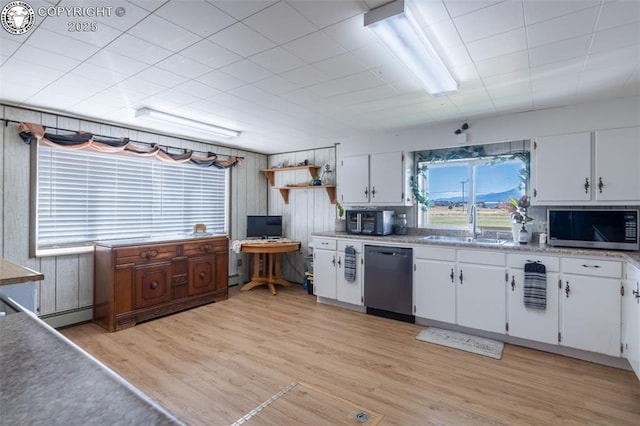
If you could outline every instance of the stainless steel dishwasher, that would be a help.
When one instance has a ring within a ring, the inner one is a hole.
[[[368,314],[382,316],[407,322],[416,322],[412,312],[412,248],[407,248],[365,245],[364,292],[364,302]]]

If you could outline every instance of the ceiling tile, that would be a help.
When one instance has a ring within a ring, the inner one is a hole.
[[[529,68],[529,62],[528,53],[525,49],[521,51],[476,62],[476,66],[479,74],[482,78],[508,73]]]
[[[149,67],[137,74],[135,77],[149,81],[153,82],[164,87],[173,87],[186,81],[187,78],[160,68],[154,67]]]
[[[114,11],[109,19],[103,20],[104,24],[116,29],[123,31],[125,31],[132,27],[150,14],[150,11],[144,8],[137,6],[130,1],[120,0],[110,0],[109,4],[113,9],[115,11],[116,8],[121,7],[125,14],[118,16]]]
[[[531,48],[567,39],[574,37],[592,33],[598,18],[599,7],[594,7],[577,12],[552,19],[533,25],[527,27],[527,34],[528,46]]]
[[[213,71],[200,76],[196,80],[206,85],[221,91],[226,91],[244,85],[246,83],[228,74],[224,73],[220,71]]]
[[[322,32],[318,31],[288,43],[283,46],[287,51],[292,53],[306,62],[311,63],[319,61],[344,53],[346,51],[325,34]]]
[[[529,54],[530,62],[532,67],[536,67],[547,64],[573,58],[580,58],[586,56],[591,42],[591,36],[581,36],[530,49]]]
[[[164,59],[172,54],[172,52],[168,50],[128,34],[124,34],[117,39],[105,48],[109,51],[149,64],[153,64]]]
[[[121,90],[125,91],[131,90],[135,93],[142,95],[151,96],[166,90],[166,87],[160,85],[151,81],[136,77],[131,77],[119,83],[114,86],[114,90]]]
[[[377,43],[377,40],[370,31],[364,27],[364,21],[362,15],[353,17],[325,28],[322,31],[346,50],[354,50],[363,47],[372,43]]]
[[[74,39],[67,37],[46,29],[38,28],[28,39],[24,44],[33,46],[37,48],[55,52],[64,56],[79,60],[85,60],[100,49],[96,46]]]
[[[272,72],[248,60],[242,60],[219,69],[221,71],[245,82],[250,83],[266,78],[272,75]]]
[[[489,6],[503,1],[504,0],[469,0],[465,1],[455,0],[443,0],[443,2],[448,11],[450,16],[454,18]]]
[[[136,60],[104,49],[102,49],[94,55],[87,59],[86,62],[113,70],[120,73],[131,75],[136,74],[149,66],[148,64]]]
[[[150,15],[127,32],[130,34],[148,42],[172,51],[177,52],[199,41],[200,37],[164,19],[154,15]]]
[[[283,44],[318,30],[318,28],[306,19],[298,12],[285,2],[280,2],[251,16],[243,21],[245,24],[277,44]]]
[[[634,45],[635,46],[625,47],[620,49],[606,50],[599,52],[589,54],[584,65],[584,71],[590,71],[604,68],[619,67],[625,69],[638,69],[640,62],[640,46]]]
[[[174,87],[175,90],[182,92],[197,98],[208,98],[213,96],[219,93],[220,91],[210,86],[194,80],[190,80],[178,85]]]
[[[632,46],[638,46],[640,49],[640,25],[636,24],[627,24],[627,25],[616,27],[601,31],[597,31],[594,36],[590,51],[591,52],[598,52]]]
[[[64,36],[70,38],[99,47],[104,47],[120,35],[122,31],[104,24],[102,21],[110,19],[106,17],[100,18],[91,18],[91,20],[81,20],[75,21],[71,19],[59,17],[49,17],[41,23],[40,28],[55,32]],[[96,25],[95,30],[91,25]]]
[[[263,10],[276,3],[279,0],[245,0],[241,1],[233,0],[207,0],[207,1],[231,16],[238,20],[242,20]]]
[[[185,49],[180,54],[184,56],[214,68],[219,68],[242,59],[242,57],[207,40],[203,40]]]
[[[454,19],[454,23],[462,39],[466,42],[470,42],[492,36],[519,28],[524,26],[522,5],[520,2],[506,1],[464,15]]]
[[[176,54],[156,64],[157,67],[188,78],[195,78],[207,73],[210,69],[208,66],[178,54]]]
[[[5,37],[3,33],[0,37],[0,55],[4,57],[9,57],[20,47],[22,43],[16,41],[8,37],[9,36]]]
[[[280,76],[273,76],[266,79],[255,82],[253,85],[272,94],[278,95],[283,93],[290,92],[299,88],[297,85],[288,80],[287,80]]]
[[[208,38],[209,40],[234,52],[243,57],[247,57],[277,46],[275,44],[255,31],[248,27],[242,23],[237,23]]]
[[[308,20],[314,24],[320,29],[352,17],[357,15],[361,15],[368,10],[366,9],[359,0],[342,0],[338,2],[334,2],[329,6],[324,2],[317,2],[294,0],[288,2]]]
[[[31,45],[26,45],[13,55],[13,58],[19,60],[29,63],[33,66],[35,65],[53,69],[65,72],[71,70],[81,64],[81,61],[67,57],[59,55],[49,50],[43,50]],[[5,43],[3,39],[3,44]]]
[[[172,88],[156,94],[144,100],[145,104],[163,111],[180,106],[189,104],[197,101],[203,98],[201,98],[190,94],[178,89]]]
[[[250,58],[251,61],[272,72],[277,74],[285,72],[305,65],[305,62],[296,56],[281,47],[277,47],[254,55]]]
[[[598,20],[597,31],[608,29],[614,27],[632,23],[638,23],[640,20],[640,2],[636,0],[626,0],[624,1],[606,2],[602,5],[602,9]]]
[[[524,4],[525,21],[527,25],[535,24],[540,22],[570,14],[588,8],[597,7],[601,4],[601,0],[560,1],[548,1],[526,0]]]
[[[365,89],[382,85],[383,83],[375,74],[367,71],[336,79],[309,87],[310,90],[322,97],[328,97],[342,94]]]
[[[302,88],[310,86],[327,81],[330,79],[327,75],[310,65],[307,65],[281,74],[282,77],[292,82]]]
[[[87,63],[83,63],[73,70],[68,75],[80,78],[88,77],[88,79],[98,81],[100,85],[105,85],[105,88],[124,80],[129,77],[128,75],[103,66]]]
[[[467,49],[472,59],[476,62],[516,52],[527,49],[525,29],[521,28],[473,42],[467,44]]]
[[[447,9],[442,1],[414,1],[413,3],[415,7],[414,10],[418,12],[419,19],[428,26],[445,21],[451,21],[451,17]]]
[[[202,37],[207,37],[235,23],[236,19],[228,15],[221,10],[204,1],[181,1],[177,2],[168,2],[153,13],[169,21]]]
[[[346,53],[336,56],[314,63],[313,66],[331,78],[337,78],[367,70],[362,63],[361,63],[356,55],[350,52],[351,53]]]

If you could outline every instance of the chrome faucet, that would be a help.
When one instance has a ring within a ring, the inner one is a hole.
[[[471,205],[470,205],[468,214],[469,222],[472,226],[472,238],[474,239],[476,238],[478,234],[477,223],[477,211],[475,203]]]

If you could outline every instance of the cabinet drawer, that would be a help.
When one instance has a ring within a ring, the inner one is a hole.
[[[338,240],[337,243],[337,250],[340,252],[344,252],[344,251],[347,246],[351,246],[354,247],[357,253],[362,253],[362,242],[360,242],[353,240]]]
[[[458,262],[471,263],[484,265],[503,266],[506,264],[505,253],[500,252],[488,251],[466,250],[458,250],[457,259],[458,257]]]
[[[425,246],[423,247],[413,247],[413,254],[415,259],[419,258],[435,260],[450,261],[456,261],[456,253],[455,249],[451,248],[445,248],[431,247]]]
[[[527,254],[509,254],[507,257],[508,266],[511,268],[524,269],[524,264],[531,262],[538,262],[545,265],[547,272],[559,272],[560,261],[558,257],[552,256],[541,256],[535,253],[529,253]]]
[[[622,262],[588,258],[562,258],[562,272],[565,273],[604,277],[618,278],[622,278]]]
[[[337,240],[332,238],[319,238],[315,237],[313,241],[314,249],[332,250],[336,250],[337,246]]]
[[[173,244],[169,245],[159,245],[139,246],[124,248],[119,248],[115,250],[115,258],[116,265],[128,264],[145,263],[151,261],[156,261],[172,259],[177,256],[177,246]]]
[[[206,240],[194,242],[189,242],[184,244],[184,255],[190,257],[195,256],[199,256],[204,255],[215,252],[226,252],[228,248],[227,239],[223,237],[222,239],[210,240]]]

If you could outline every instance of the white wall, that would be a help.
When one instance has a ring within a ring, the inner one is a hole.
[[[540,136],[562,134],[603,129],[636,126],[640,125],[640,97],[636,96],[616,100],[547,109],[543,110],[466,120],[470,127],[467,131],[467,142],[461,145],[470,145],[528,139]],[[339,147],[338,157],[378,152],[402,151],[410,151],[459,146],[455,132],[465,120],[459,122],[422,126],[379,134],[341,140]]]
[[[83,315],[90,314],[93,303],[93,255],[88,254],[35,258],[29,257],[30,161],[30,147],[22,142],[17,133],[17,124],[9,123],[0,130],[0,215],[1,219],[0,234],[0,255],[9,260],[43,272],[45,279],[37,283],[39,291],[39,316],[61,316],[82,311]],[[0,105],[1,117],[8,120],[30,122],[63,129],[88,131],[102,135],[118,137],[123,136],[142,142],[156,142],[162,145],[191,149],[202,152],[210,151],[222,155],[232,155],[245,157],[245,164],[230,168],[230,239],[244,238],[247,212],[267,214],[267,183],[261,170],[267,167],[267,156],[225,147],[144,132],[36,111]],[[229,260],[229,275],[241,274],[241,280],[246,280],[247,271],[243,268],[237,268],[237,257],[231,250]]]

